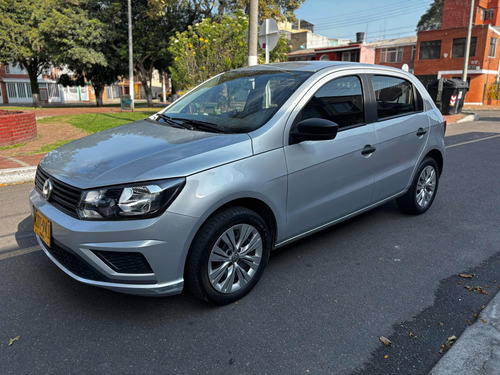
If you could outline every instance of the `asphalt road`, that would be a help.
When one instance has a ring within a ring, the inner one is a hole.
[[[27,199],[31,184],[0,187],[0,374],[349,374],[426,374],[440,358],[439,349],[449,336],[460,334],[474,318],[474,314],[494,296],[500,285],[500,241],[499,218],[500,208],[500,112],[484,112],[485,121],[448,126],[448,156],[437,197],[432,208],[424,215],[412,217],[400,213],[393,202],[308,238],[275,251],[263,277],[255,289],[239,303],[221,307],[208,306],[186,293],[171,298],[148,298],[129,296],[83,285],[65,276],[38,248],[31,229],[30,208]],[[482,294],[464,289],[465,285],[482,287],[489,294]],[[386,347],[378,339],[383,335],[393,342],[393,347]],[[458,273],[475,273],[473,280],[459,278]],[[18,340],[9,347],[9,340],[18,336]]]

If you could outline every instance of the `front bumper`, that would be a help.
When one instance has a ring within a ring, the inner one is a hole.
[[[189,247],[196,230],[199,219],[182,215],[166,212],[159,217],[151,219],[118,221],[85,221],[76,219],[63,213],[48,203],[33,189],[30,194],[31,204],[51,221],[51,244],[50,248],[37,236],[39,244],[49,258],[69,276],[83,283],[129,294],[157,296],[178,294],[182,291],[184,263]],[[115,254],[138,255],[150,265],[145,272],[123,273],[116,270],[100,254],[111,254]]]

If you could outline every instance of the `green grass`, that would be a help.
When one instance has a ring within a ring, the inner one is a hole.
[[[107,113],[94,113],[74,115],[48,117],[37,120],[37,123],[48,124],[66,123],[88,132],[93,133],[121,125],[131,122],[144,119],[148,117],[159,110],[159,108],[149,108],[146,110],[131,112]]]
[[[0,147],[0,151],[5,150],[13,149],[19,147],[26,145],[26,142],[22,143],[21,143],[13,145],[6,146]]]

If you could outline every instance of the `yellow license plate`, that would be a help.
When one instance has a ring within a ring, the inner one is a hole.
[[[34,226],[34,231],[43,241],[46,245],[50,247],[51,243],[51,222],[45,217],[36,209],[34,209],[34,218],[33,222]]]

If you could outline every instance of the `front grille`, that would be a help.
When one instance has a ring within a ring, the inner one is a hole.
[[[105,281],[105,277],[91,267],[83,260],[78,256],[68,249],[61,244],[54,240],[53,239],[51,247],[47,247],[47,249],[52,256],[67,269],[74,274],[80,277],[91,280],[96,281]]]
[[[97,256],[111,268],[116,272],[120,273],[137,274],[144,274],[153,273],[152,269],[146,259],[142,253],[132,252],[120,252],[102,251],[92,250]]]
[[[41,193],[45,182],[49,177],[51,180],[53,189],[48,201],[54,206],[63,212],[73,217],[78,218],[77,209],[80,199],[82,191],[81,189],[74,187],[52,177],[46,172],[38,166],[35,179],[35,187],[38,192]]]

